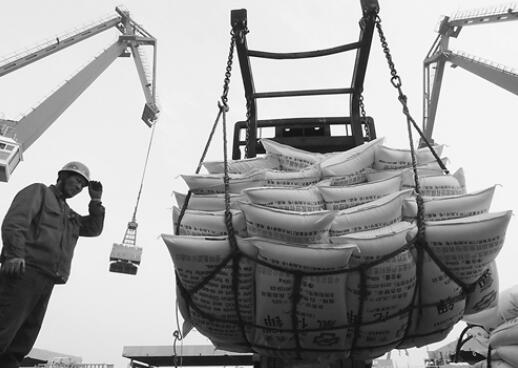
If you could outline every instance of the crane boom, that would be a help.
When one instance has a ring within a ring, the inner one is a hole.
[[[22,158],[22,152],[29,148],[92,83],[120,56],[129,56],[128,49],[133,56],[146,101],[141,119],[150,127],[155,123],[159,112],[156,101],[156,39],[130,18],[129,12],[116,8],[117,15],[81,30],[72,35],[68,35],[50,44],[46,43],[33,50],[0,61],[0,77],[37,61],[102,32],[114,27],[118,29],[122,34],[116,41],[31,111],[18,121],[0,119],[0,181],[8,181],[12,172]],[[152,66],[148,69],[141,53],[141,46],[153,46]]]
[[[518,74],[513,69],[485,61],[479,58],[456,52],[449,52],[447,55],[447,60],[454,66],[458,66],[478,76],[487,80],[512,93],[518,95]]]
[[[518,74],[512,69],[496,63],[461,52],[455,52],[449,49],[449,41],[451,37],[456,38],[464,26],[504,22],[518,19],[518,9],[514,6],[504,5],[497,7],[478,9],[459,12],[451,18],[446,16],[441,20],[438,31],[439,34],[435,40],[423,63],[424,67],[423,96],[423,132],[428,141],[433,142],[432,136],[442,81],[446,62],[450,62],[454,68],[458,66],[484,79],[501,87],[514,94],[518,94]]]
[[[77,43],[85,40],[104,31],[112,28],[121,23],[122,17],[115,17],[80,31],[79,33],[67,36],[62,39],[58,37],[54,41],[36,47],[36,50],[22,55],[14,55],[14,56],[0,61],[0,77],[53,54]]]
[[[19,125],[16,130],[16,139],[21,143],[20,147],[23,152],[38,139],[47,128],[68,108],[115,59],[125,50],[126,46],[123,42],[117,41],[111,46],[47,98],[39,105],[19,121]]]

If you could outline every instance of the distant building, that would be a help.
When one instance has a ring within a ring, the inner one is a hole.
[[[34,348],[22,362],[21,367],[50,368],[114,368],[114,364],[98,363],[82,363],[82,358],[75,356],[65,354],[41,349]]]

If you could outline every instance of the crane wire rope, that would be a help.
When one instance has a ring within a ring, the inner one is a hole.
[[[156,122],[152,128],[152,130],[149,141],[147,151],[145,162],[142,174],[139,190],[132,218],[132,222],[136,222],[136,216],[138,207],[142,192],[144,181],[145,176],[149,160],[150,153],[153,141],[156,126]]]

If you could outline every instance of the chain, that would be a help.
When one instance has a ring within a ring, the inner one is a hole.
[[[222,104],[226,111],[228,111],[228,105],[227,105],[230,80],[232,68],[234,48],[235,44],[235,36],[233,30],[230,31],[231,39],[229,48],[229,52],[225,72],[225,76],[223,84],[223,92],[221,98]]]
[[[411,123],[413,120],[410,114],[407,103],[407,97],[402,90],[402,83],[394,64],[388,44],[381,25],[381,20],[379,16],[376,16],[376,26],[384,53],[390,70],[391,78],[390,80],[392,85],[398,90],[398,99],[401,103],[403,107],[403,112],[407,119],[408,133],[410,142],[410,146],[412,158],[412,164],[414,172],[415,188],[417,194],[418,216],[417,220],[419,225],[424,223],[424,211],[422,200],[420,193],[420,186],[417,173],[417,167],[416,156],[414,148],[411,127]],[[420,236],[424,236],[424,228],[422,226],[418,226]]]
[[[246,107],[246,132],[245,143],[246,141],[245,150],[245,158],[249,158],[248,153],[248,145],[250,133],[250,129],[251,109],[251,103],[252,103],[250,98],[247,98]]]
[[[395,67],[381,24],[381,19],[377,14],[376,19],[376,27],[378,31],[383,51],[387,60],[389,66],[391,77],[391,84],[397,89],[399,94],[398,99],[403,106],[403,112],[407,118],[408,124],[412,124],[426,145],[430,150],[434,157],[445,174],[449,174],[448,170],[440,158],[435,151],[431,144],[410,114],[407,104],[407,96],[403,92],[401,79],[398,74]]]
[[[362,94],[360,94],[359,100],[359,104],[360,112],[362,119],[365,132],[365,138],[367,138],[367,142],[371,140],[371,133],[367,121],[366,116],[367,118],[364,102],[364,98]]]
[[[226,113],[229,109],[227,104],[228,98],[227,99],[231,74],[234,48],[236,38],[233,29],[230,33],[231,35],[231,39],[223,88],[223,93],[221,97],[221,102],[218,106],[222,115],[222,122],[224,146],[223,148],[224,154],[224,173],[223,182],[224,180],[225,222],[230,244],[233,249],[237,248],[236,240],[234,235],[234,231],[232,223],[232,215],[230,209],[229,179],[228,167],[227,148],[226,125]]]

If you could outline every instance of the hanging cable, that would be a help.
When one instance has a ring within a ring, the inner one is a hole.
[[[155,123],[152,128],[152,132],[151,133],[149,142],[144,166],[139,190],[132,218],[132,222],[136,222],[136,215],[141,195],[143,187],[145,175],[149,159],[150,153],[151,148],[154,136],[155,130],[157,124]]]
[[[126,273],[136,275],[141,259],[142,248],[136,245],[137,231],[138,225],[136,221],[136,215],[140,199],[142,192],[145,175],[148,163],[156,125],[153,126],[148,146],[147,153],[138,194],[132,218],[128,223],[122,242],[123,243],[114,243],[110,255],[110,272]]]
[[[230,80],[232,68],[234,47],[235,47],[235,36],[233,31],[230,32],[231,37],[224,78],[222,95],[218,104],[218,112],[214,122],[212,128],[195,172],[197,175],[200,171],[211,143],[217,126],[224,112],[223,104],[228,111],[228,105],[227,105]],[[179,214],[175,231],[176,236],[180,234],[180,226],[188,206],[192,193],[190,189],[187,194]]]
[[[184,352],[180,351],[180,358],[178,358],[177,346],[177,342],[181,342],[181,351],[183,347],[183,339],[184,337],[182,332],[181,331],[178,313],[179,312],[179,308],[178,301],[177,301],[175,309],[175,316],[177,329],[173,332],[174,341],[173,342],[173,346],[174,364],[175,368],[176,368],[183,365],[183,353]]]

